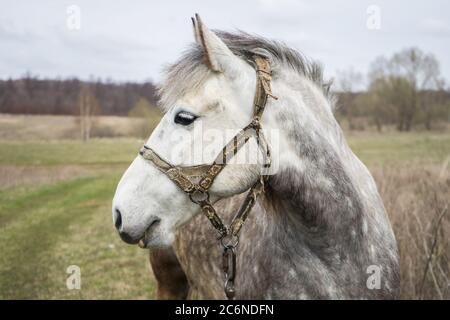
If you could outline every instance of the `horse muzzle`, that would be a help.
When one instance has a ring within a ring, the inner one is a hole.
[[[138,244],[142,248],[146,248],[147,246],[157,235],[155,234],[160,224],[161,219],[157,217],[151,217],[143,227],[133,226],[127,225],[123,220],[122,213],[117,206],[113,212],[113,216],[114,224],[118,232],[121,239],[125,242],[133,245]]]

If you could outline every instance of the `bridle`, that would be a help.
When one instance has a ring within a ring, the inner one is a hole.
[[[271,92],[271,71],[269,59],[255,55],[257,82],[253,105],[253,115],[250,123],[236,134],[221,151],[212,164],[208,164],[192,166],[175,166],[171,164],[146,145],[140,150],[140,155],[146,160],[150,161],[182,190],[189,195],[190,200],[200,206],[202,212],[209,220],[213,226],[219,233],[218,239],[223,247],[223,268],[226,278],[224,289],[228,299],[233,299],[235,295],[234,282],[236,271],[236,248],[239,242],[239,233],[249,213],[255,204],[258,197],[264,190],[264,186],[267,181],[268,176],[261,173],[258,180],[249,190],[240,208],[229,226],[225,225],[210,202],[209,190],[218,174],[223,170],[227,163],[251,137],[254,137],[265,158],[263,167],[267,169],[271,166],[271,157],[269,147],[262,131],[261,118],[265,108],[268,96],[277,99]]]

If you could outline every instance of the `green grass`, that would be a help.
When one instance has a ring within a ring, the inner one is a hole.
[[[350,135],[348,139],[350,146],[354,152],[361,160],[369,165],[374,164],[388,164],[401,163],[407,161],[411,161],[417,163],[441,163],[447,160],[450,156],[450,134],[422,133],[416,133],[411,133],[362,134],[358,135]]]
[[[106,165],[130,163],[137,153],[143,142],[137,139],[93,139],[86,143],[75,140],[35,141],[4,141],[0,142],[0,164],[31,165],[53,165],[62,164],[66,165],[70,164],[95,165],[95,164]]]
[[[111,202],[118,180],[129,163],[136,155],[138,144],[133,140],[97,140],[86,143],[65,141],[46,143],[0,143],[0,151],[2,164],[58,165],[67,162],[84,165],[101,164],[102,174],[93,174],[87,177],[76,178],[50,185],[43,185],[30,188],[18,187],[7,189],[0,192],[0,298],[19,299],[76,299],[103,298],[107,299],[150,298],[154,296],[154,285],[149,268],[147,252],[134,246],[125,245],[117,235],[111,222]],[[67,290],[66,280],[69,275],[65,271],[70,264],[81,267],[82,290]],[[13,152],[18,151],[22,157]],[[21,150],[25,146],[26,152]]]
[[[78,177],[48,185],[21,186],[0,190],[0,298],[25,299],[70,299],[150,298],[154,297],[155,284],[152,279],[147,256],[148,252],[121,242],[112,225],[111,216],[111,201],[118,181],[123,172],[135,156],[142,142],[135,139],[97,139],[86,143],[65,140],[48,142],[20,141],[0,141],[0,165],[40,166],[53,167],[69,164],[93,167],[92,173],[84,177]],[[401,163],[408,161],[441,163],[450,157],[450,134],[398,134],[381,135],[353,134],[349,137],[350,146],[367,165]],[[82,290],[70,290],[66,289],[67,269],[71,264],[81,267]]]

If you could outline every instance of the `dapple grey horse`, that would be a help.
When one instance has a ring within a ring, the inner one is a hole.
[[[351,151],[333,114],[334,99],[318,65],[309,61],[296,51],[276,42],[243,33],[212,32],[197,18],[194,29],[196,44],[168,69],[160,91],[164,117],[145,144],[175,165],[197,165],[211,162],[224,145],[224,139],[208,139],[208,148],[198,148],[206,131],[223,132],[244,127],[251,117],[256,81],[253,56],[258,55],[269,59],[272,67],[272,90],[279,100],[269,99],[261,122],[265,132],[277,132],[277,138],[269,137],[276,169],[268,178],[263,195],[256,204],[241,231],[237,253],[236,298],[244,299],[395,299],[399,292],[399,268],[396,241],[375,183],[367,168]],[[113,220],[123,240],[134,245],[145,238],[145,246],[150,248],[150,259],[158,284],[157,297],[162,299],[207,298],[224,299],[221,252],[216,233],[198,207],[165,175],[149,162],[138,155],[121,179],[113,201]],[[242,192],[248,189],[259,177],[256,163],[227,165],[218,176],[210,190],[211,200],[224,220],[229,222],[243,199]],[[201,124],[202,132],[194,128]],[[251,152],[244,148],[239,153]]]

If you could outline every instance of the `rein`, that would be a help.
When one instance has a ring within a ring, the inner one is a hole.
[[[218,238],[223,248],[223,269],[226,280],[224,286],[224,290],[228,299],[233,299],[235,295],[234,281],[236,274],[236,251],[239,241],[239,233],[259,195],[264,192],[264,186],[267,181],[267,175],[260,174],[259,178],[249,190],[240,208],[229,226],[225,225],[210,202],[209,190],[215,179],[228,162],[252,136],[254,137],[265,158],[263,167],[268,169],[271,165],[270,149],[263,134],[260,121],[265,108],[268,97],[277,98],[272,94],[270,85],[271,75],[270,60],[259,56],[255,56],[257,82],[253,105],[253,114],[251,122],[234,136],[221,151],[212,164],[208,164],[192,166],[173,166],[145,144],[139,153],[144,159],[149,161],[165,174],[182,190],[187,193],[191,201],[199,205],[203,214],[208,218],[212,225],[220,233]]]

